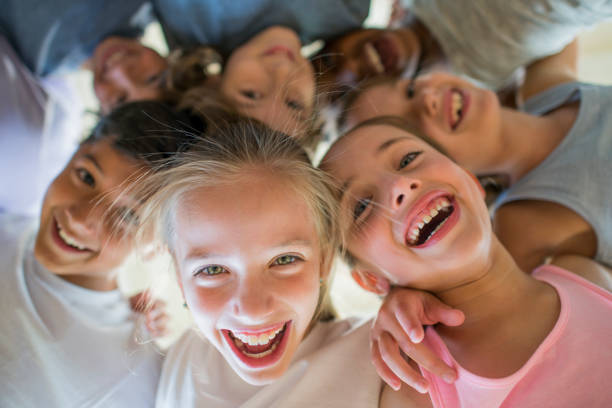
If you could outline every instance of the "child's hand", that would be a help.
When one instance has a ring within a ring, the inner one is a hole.
[[[428,384],[424,377],[402,356],[401,351],[414,361],[432,373],[451,383],[455,381],[457,375],[453,368],[447,365],[427,347],[420,343],[424,337],[423,325],[440,323],[450,326],[456,326],[462,324],[465,318],[463,313],[444,304],[439,299],[427,292],[402,288],[395,288],[389,293],[380,309],[371,333],[371,351],[372,359],[378,373],[387,384],[395,390],[399,390],[402,381],[422,393],[427,392]]]
[[[150,334],[154,338],[164,336],[167,332],[167,326],[168,316],[165,310],[165,302],[159,300],[152,300],[150,293],[146,290],[129,298],[131,307],[134,312],[143,314],[145,318],[145,325]]]

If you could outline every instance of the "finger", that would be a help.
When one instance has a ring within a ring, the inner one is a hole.
[[[403,333],[407,334],[410,340],[414,343],[419,343],[423,340],[424,336],[423,323],[418,319],[410,314],[410,309],[397,309],[395,313],[396,319],[401,327]]]
[[[145,291],[138,293],[134,295],[129,298],[130,306],[132,310],[138,313],[142,313],[147,307],[151,300],[151,296],[149,291],[145,289]]]
[[[426,393],[428,386],[427,381],[418,373],[417,373],[403,357],[399,351],[400,349],[397,342],[393,339],[389,333],[382,333],[379,344],[379,349],[382,359],[392,372],[404,382],[421,393]]]
[[[148,330],[153,334],[153,332],[165,332],[167,327],[167,324],[169,319],[167,315],[162,315],[153,320],[151,320],[147,319],[145,323]]]
[[[400,389],[401,385],[401,379],[395,375],[384,362],[380,354],[378,342],[374,341],[371,345],[371,358],[374,365],[378,374],[383,380],[386,383],[393,389],[396,391]]]
[[[145,310],[145,313],[149,316],[153,318],[166,313],[166,303],[160,300],[157,300],[149,307]]]
[[[455,309],[447,305],[434,296],[428,296],[424,306],[425,320],[429,320],[424,324],[432,324],[441,323],[448,326],[457,326],[463,324],[465,317],[464,313],[458,309]]]
[[[452,367],[448,365],[427,346],[423,343],[414,344],[406,338],[396,337],[397,343],[405,355],[434,375],[438,376],[448,383],[453,383],[457,378],[457,373]]]

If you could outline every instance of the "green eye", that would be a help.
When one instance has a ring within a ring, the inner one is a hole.
[[[290,255],[283,255],[275,259],[274,264],[277,265],[286,265],[294,263],[298,259],[296,256]]]
[[[198,270],[195,274],[195,276],[197,276],[201,274],[205,275],[210,276],[218,275],[226,272],[225,268],[219,265],[208,265]]]

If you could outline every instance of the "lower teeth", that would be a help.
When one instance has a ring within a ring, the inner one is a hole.
[[[255,358],[262,358],[272,353],[276,348],[278,343],[274,343],[271,348],[263,352],[254,354],[249,353],[243,350],[241,350],[243,354],[247,355],[248,357]]]

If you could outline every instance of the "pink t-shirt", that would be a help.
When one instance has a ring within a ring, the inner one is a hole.
[[[553,329],[522,368],[508,377],[495,379],[478,376],[466,370],[457,363],[433,327],[427,328],[425,342],[448,364],[456,368],[458,372],[458,380],[451,385],[421,368],[431,385],[430,396],[435,407],[493,408],[500,407],[540,408],[545,407],[567,408],[586,407],[612,407],[612,294],[569,272],[557,267],[544,264],[533,272],[534,277],[551,285],[558,291],[561,305],[560,315]]]

